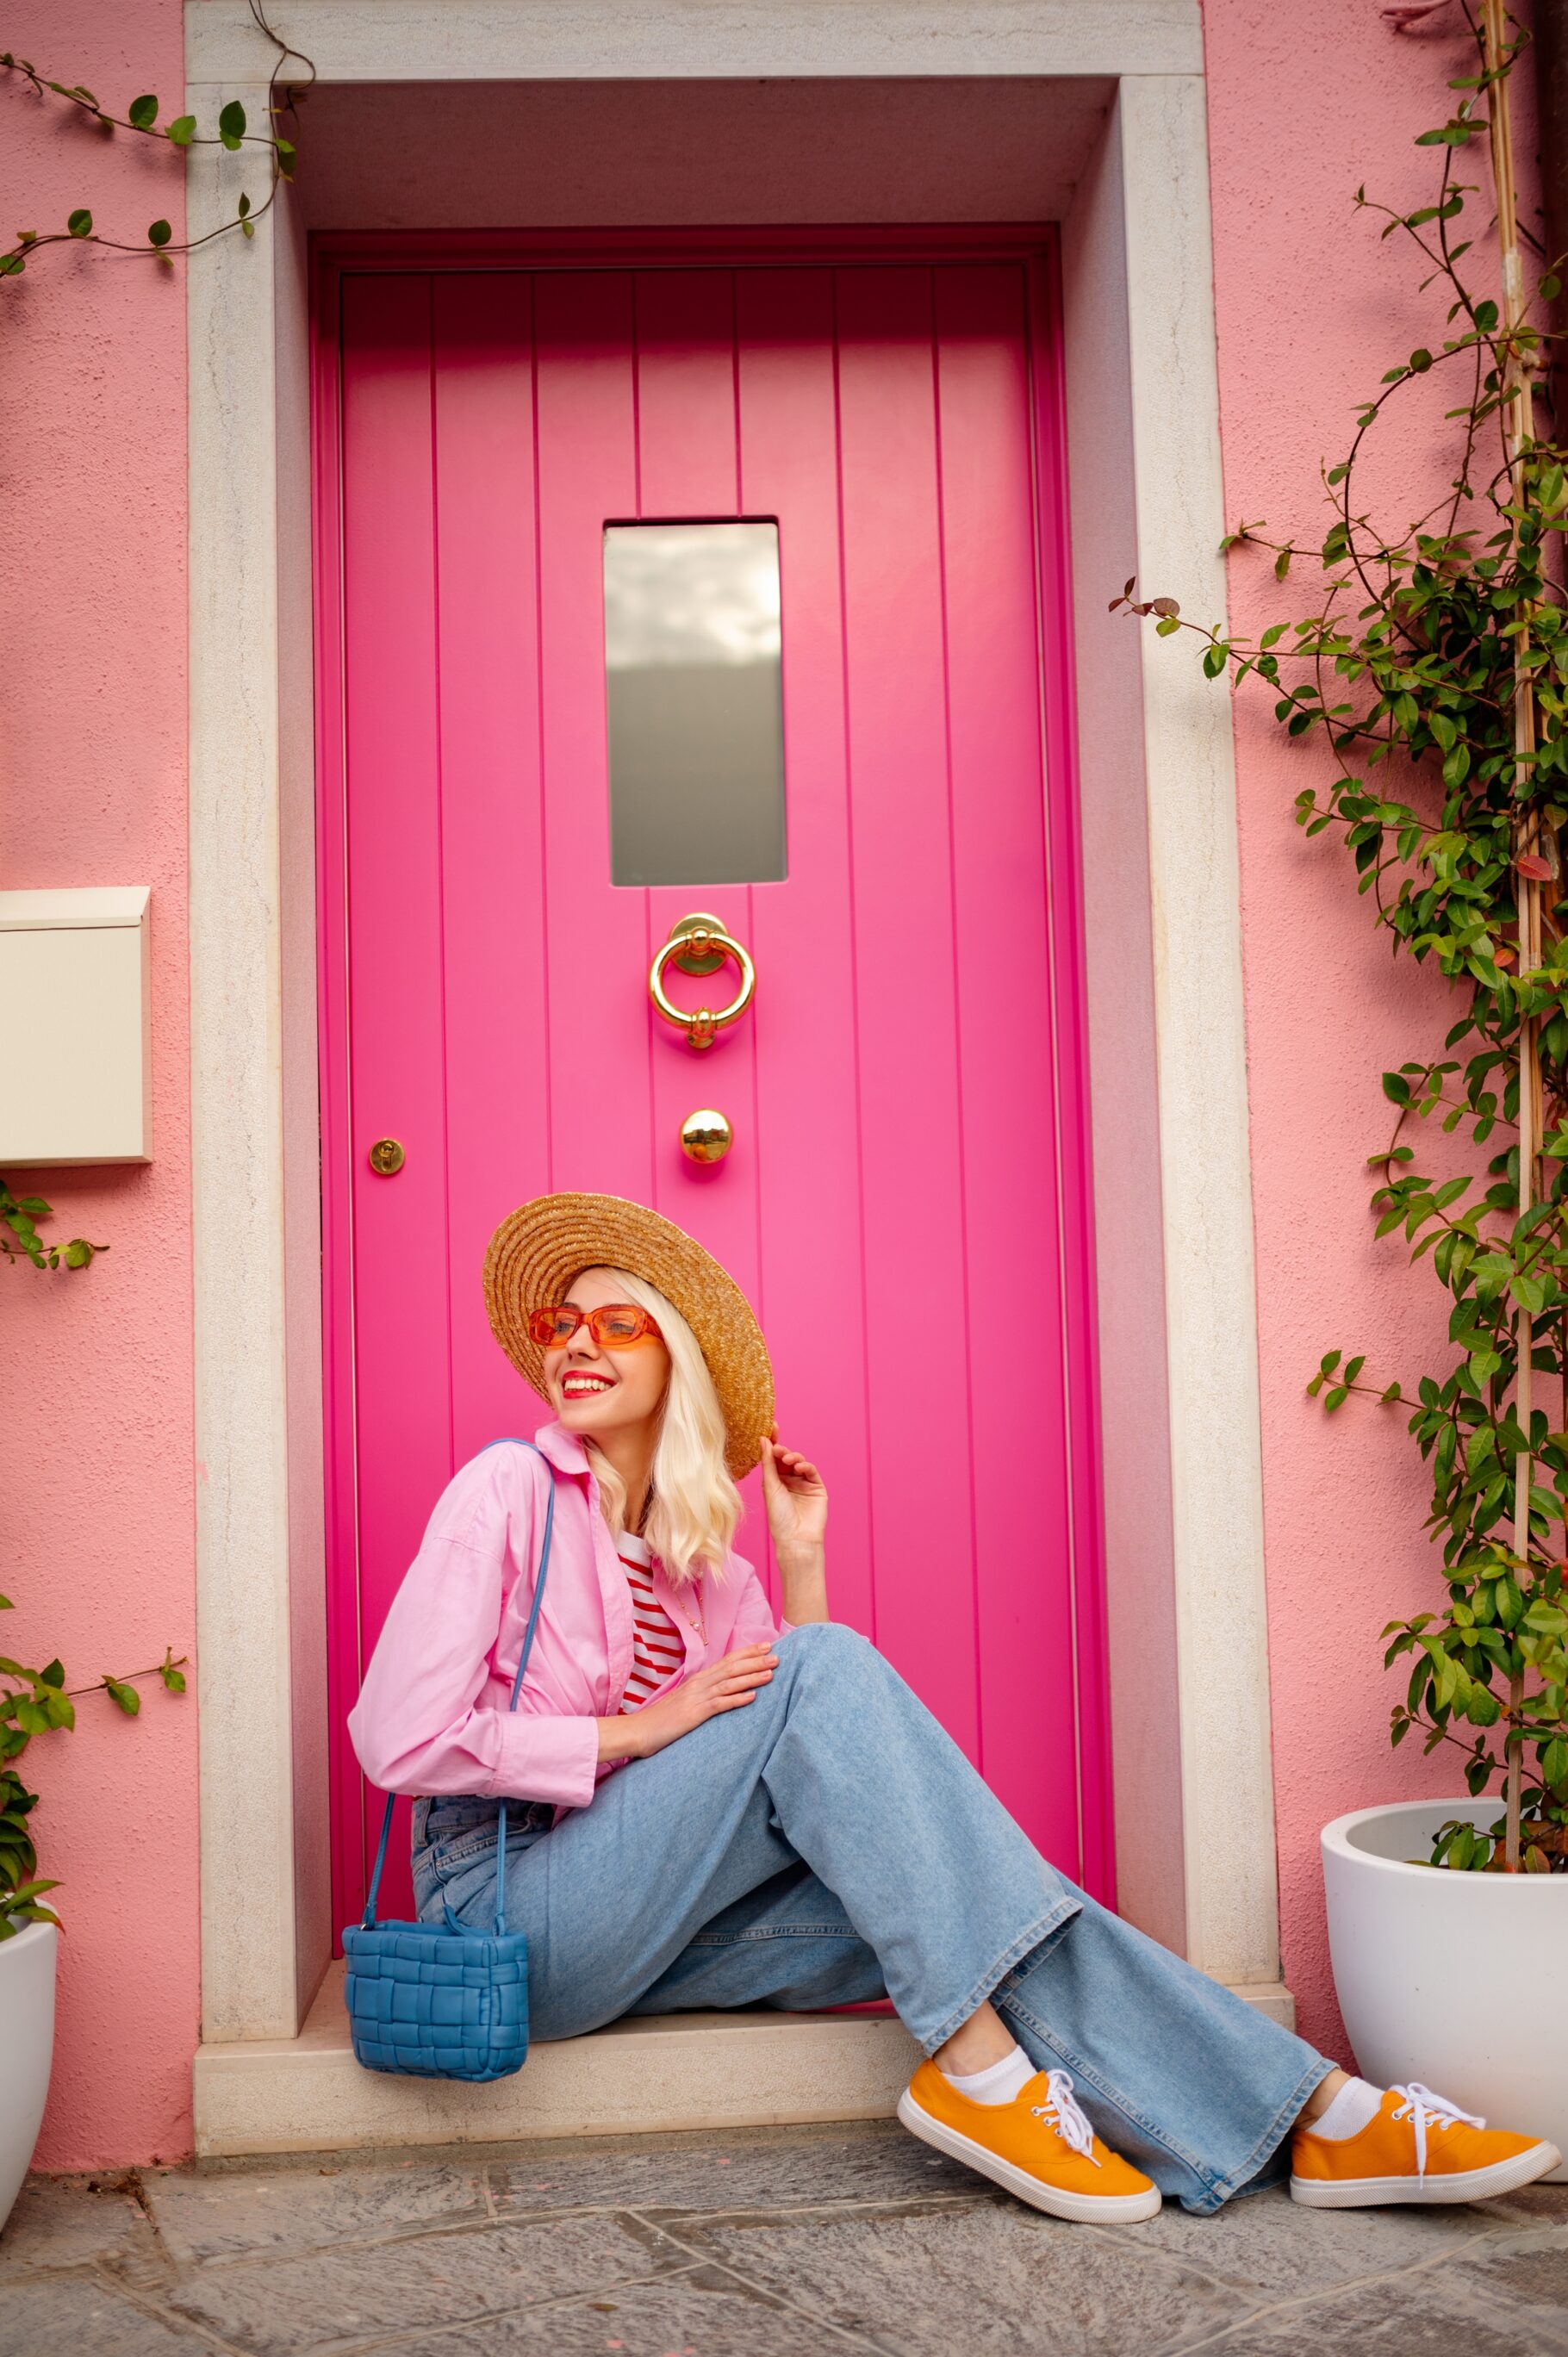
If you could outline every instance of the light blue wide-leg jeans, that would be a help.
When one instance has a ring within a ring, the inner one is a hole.
[[[804,2009],[887,1996],[929,2054],[989,1996],[1037,2068],[1067,2068],[1098,2131],[1187,2208],[1204,2213],[1283,2168],[1283,2138],[1307,2095],[1333,2066],[1308,2047],[1088,1898],[1045,1862],[929,1712],[868,1641],[839,1624],[796,1629],[779,1641],[776,1675],[749,1706],[722,1716],[606,1780],[592,1803],[550,1829],[547,1808],[509,1810],[507,1923],[529,1935],[532,2035],[546,2040],[581,2034],[629,2013],[757,2005]],[[415,1823],[414,1888],[423,1918],[436,1920],[446,1905],[475,1930],[494,1921],[495,1803],[462,1799],[419,1803]]]

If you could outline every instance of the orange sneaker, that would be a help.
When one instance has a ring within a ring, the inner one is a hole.
[[[1455,2203],[1484,2200],[1512,2191],[1562,2165],[1562,2157],[1551,2143],[1486,2127],[1485,2120],[1464,2111],[1417,2082],[1385,2091],[1379,2113],[1359,2135],[1338,2139],[1319,2137],[1307,2126],[1298,2126],[1293,2136],[1291,2192],[1295,2201],[1324,2209],[1393,2203]]]
[[[1152,2218],[1162,2209],[1161,2195],[1152,2181],[1102,2144],[1075,2100],[1070,2077],[1065,2072],[1037,2072],[1011,2103],[987,2105],[973,2102],[952,2087],[934,2063],[924,2061],[898,2102],[897,2117],[916,2136],[987,2177],[1038,2210],[1078,2222],[1123,2222]]]

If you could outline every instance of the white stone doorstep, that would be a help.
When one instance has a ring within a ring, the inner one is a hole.
[[[897,2018],[872,2015],[787,2016],[761,2011],[693,2013],[629,2018],[585,2038],[534,2045],[521,2072],[484,2085],[363,2071],[353,2059],[341,1998],[341,1964],[332,1966],[298,2039],[202,2044],[193,2065],[198,2157],[729,2128],[890,2116],[918,2056],[917,2045]],[[1289,2028],[1294,2007],[1283,1985],[1262,1985],[1235,1992]]]

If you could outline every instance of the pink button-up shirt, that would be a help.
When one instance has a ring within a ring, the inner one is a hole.
[[[481,1453],[459,1471],[438,1501],[421,1546],[392,1602],[348,1726],[365,1775],[381,1789],[420,1795],[466,1793],[585,1806],[611,1764],[597,1760],[597,1720],[618,1714],[634,1657],[631,1595],[581,1442],[557,1423],[539,1430],[535,1441],[554,1468],[555,1510],[551,1560],[536,1635],[515,1713],[507,1707],[533,1594],[551,1475],[534,1450],[505,1442]],[[684,1641],[685,1664],[667,1687],[744,1643],[774,1641],[779,1629],[752,1566],[732,1555],[721,1579],[709,1575],[677,1590],[656,1567],[655,1588]]]

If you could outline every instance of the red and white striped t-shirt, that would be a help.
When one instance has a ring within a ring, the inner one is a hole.
[[[634,1663],[620,1706],[622,1716],[637,1710],[684,1667],[684,1646],[679,1631],[654,1592],[650,1552],[645,1540],[635,1534],[624,1532],[617,1541],[618,1556],[627,1577],[633,1609],[634,1630]]]

